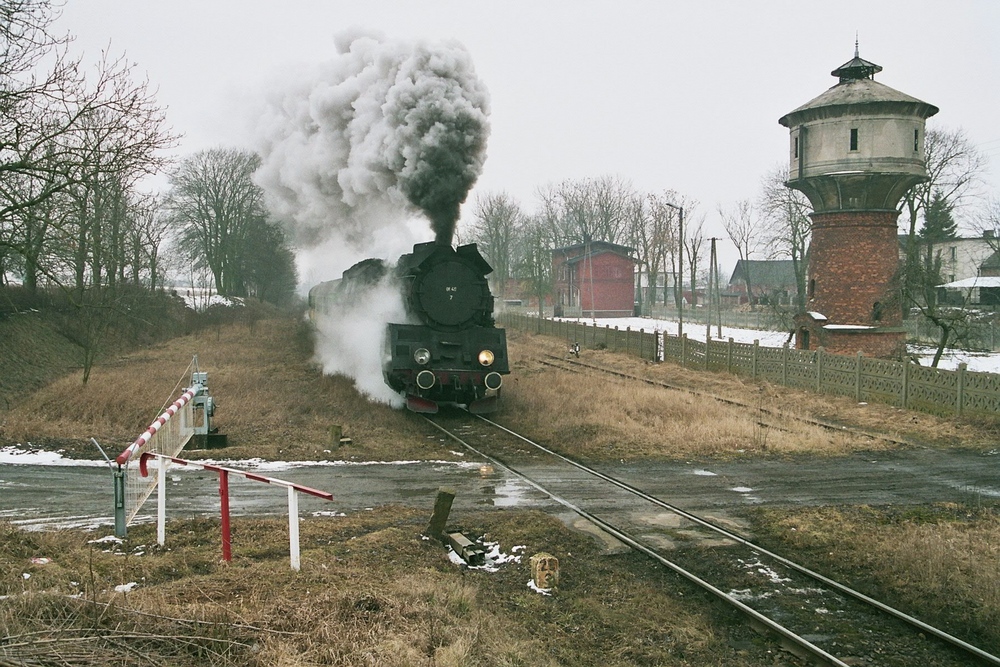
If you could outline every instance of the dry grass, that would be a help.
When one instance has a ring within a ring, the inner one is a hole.
[[[87,439],[94,437],[118,452],[139,435],[180,392],[174,387],[190,383],[188,365],[196,354],[201,369],[209,372],[209,387],[219,406],[214,424],[229,437],[228,457],[262,457],[311,460],[333,458],[388,460],[400,458],[435,458],[441,454],[426,438],[413,432],[411,415],[369,402],[355,391],[352,382],[342,377],[323,377],[311,361],[312,339],[308,324],[285,319],[258,321],[252,329],[237,322],[201,331],[96,367],[85,386],[77,374],[66,376],[23,399],[9,411],[0,413],[0,443],[21,442],[60,447],[77,456],[99,456]],[[353,444],[340,448],[330,440],[329,428],[339,424]]]
[[[729,632],[708,619],[711,607],[697,595],[678,600],[662,591],[684,584],[664,576],[640,557],[602,557],[595,542],[540,514],[507,512],[464,517],[508,552],[514,545],[525,545],[523,563],[510,563],[495,573],[465,570],[449,563],[440,547],[419,537],[423,516],[405,508],[392,507],[341,518],[313,518],[302,522],[303,568],[298,574],[288,568],[286,534],[281,521],[235,520],[233,537],[234,561],[227,566],[218,562],[217,524],[202,519],[169,523],[167,549],[149,549],[152,527],[134,528],[130,541],[113,551],[86,542],[94,536],[82,532],[20,533],[0,524],[0,593],[11,596],[0,601],[0,665],[34,658],[41,664],[101,664],[248,665],[525,666],[568,664],[586,666],[713,664],[735,667],[759,663],[767,648],[751,649],[751,657],[737,657],[727,643]],[[528,590],[527,556],[544,548],[561,558],[562,576],[559,594],[547,598]],[[126,594],[114,593],[114,586],[135,581],[139,586]],[[30,556],[52,556],[49,565],[31,565]]]
[[[813,563],[820,571],[834,572],[840,580],[855,580],[860,589],[899,606],[904,610],[932,624],[939,624],[953,633],[995,653],[1000,643],[1000,508],[972,509],[953,504],[943,504],[937,506],[872,508],[868,507],[767,510],[756,513],[758,527],[786,551],[791,548]]]
[[[516,375],[506,391],[502,417],[505,423],[576,455],[594,459],[677,458],[747,455],[838,454],[880,446],[870,439],[834,432],[762,412],[782,408],[786,398],[769,387],[737,385],[737,377],[729,387],[713,387],[720,393],[753,406],[747,410],[689,393],[671,390],[584,369],[572,373],[539,363],[540,353],[555,353],[550,339],[516,334],[511,342]],[[583,359],[593,364],[622,370],[641,377],[657,377],[704,391],[705,379],[687,371],[666,365],[653,365],[603,351],[586,351]],[[566,353],[560,344],[557,352]]]
[[[992,448],[997,439],[997,424],[943,418],[879,404],[860,405],[844,397],[829,396],[749,380],[741,376],[683,368],[671,363],[654,364],[634,357],[597,350],[583,350],[581,361],[700,392],[701,396],[657,388],[595,372],[570,373],[539,364],[544,354],[567,357],[567,345],[560,339],[508,331],[515,371],[504,395],[504,418],[553,443],[583,435],[582,454],[599,458],[673,457],[763,454],[774,455],[806,453],[832,455],[894,447],[887,442],[805,426],[793,420],[797,417],[816,419],[939,447]],[[716,396],[748,405],[749,409],[741,410],[706,397]],[[761,413],[765,410],[782,412],[794,419],[782,420]]]

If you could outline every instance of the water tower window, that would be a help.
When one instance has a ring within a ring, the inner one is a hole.
[[[919,130],[915,129],[914,134],[913,149],[915,152],[919,150]]]
[[[794,158],[797,159],[799,158],[799,138],[795,136],[794,143]]]
[[[853,127],[850,131],[850,151],[858,151],[858,129]]]

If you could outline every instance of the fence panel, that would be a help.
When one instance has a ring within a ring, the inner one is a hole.
[[[926,411],[938,414],[954,414],[957,406],[958,373],[952,371],[943,371],[936,369],[917,366],[913,366],[910,370],[910,377],[908,385],[909,396],[908,401],[910,408]]]
[[[823,354],[823,375],[821,389],[824,393],[854,397],[856,390],[856,358],[854,357],[832,354]]]
[[[707,356],[707,368],[711,370],[728,370],[728,342],[719,340],[710,340],[707,346],[706,354]]]
[[[788,366],[786,374],[786,384],[790,387],[814,389],[816,385],[816,375],[817,371],[815,351],[793,350],[789,349],[788,354]]]
[[[982,413],[993,415],[1000,413],[1000,375],[994,373],[978,372],[966,372],[964,381],[963,394],[963,414],[972,413]]]
[[[873,401],[898,405],[902,405],[904,400],[903,389],[906,371],[906,365],[901,362],[879,359],[861,358],[861,376],[860,399],[864,401]]]
[[[731,364],[732,372],[743,374],[752,374],[754,365],[754,345],[751,344],[731,342],[732,353]]]
[[[758,347],[757,354],[757,378],[766,380],[781,384],[783,375],[783,370],[784,354],[782,348]]]

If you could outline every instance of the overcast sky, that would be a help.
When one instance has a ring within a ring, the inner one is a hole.
[[[252,147],[256,110],[265,91],[292,69],[314,66],[333,57],[333,35],[352,27],[375,29],[392,38],[460,41],[470,52],[478,74],[491,93],[491,133],[484,172],[462,213],[468,220],[476,192],[506,190],[532,211],[536,187],[565,180],[615,174],[645,191],[673,189],[700,201],[708,232],[723,236],[715,208],[757,195],[762,174],[787,161],[788,132],[776,119],[837,83],[829,72],[852,57],[857,32],[861,56],[884,67],[876,80],[941,108],[930,125],[948,129],[963,128],[991,159],[986,191],[1000,197],[1000,3],[994,0],[819,2],[542,1],[470,2],[466,1],[286,0],[282,3],[253,0],[69,0],[55,28],[76,35],[74,50],[95,58],[103,49],[128,58],[147,76],[174,129],[184,135],[176,154],[181,156],[215,146]]]

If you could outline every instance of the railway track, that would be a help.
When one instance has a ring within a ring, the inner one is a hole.
[[[793,421],[842,434],[848,434],[877,441],[881,441],[900,446],[920,446],[914,442],[856,428],[792,414],[760,406],[756,406],[695,389],[662,381],[645,378],[620,371],[572,359],[568,359],[554,355],[545,355],[545,359],[536,359],[540,364],[569,372],[583,372],[579,369],[594,371],[625,379],[705,398],[774,418]],[[774,423],[760,423],[773,428],[782,428]]]
[[[768,631],[787,651],[816,665],[921,665],[927,667],[944,667],[975,664],[1000,666],[1000,658],[930,625],[755,544],[727,527],[686,511],[614,477],[561,454],[488,419],[463,415],[439,415],[427,421],[472,453],[503,468],[629,548],[642,553],[747,616],[754,627]],[[676,518],[665,522],[664,514]]]

